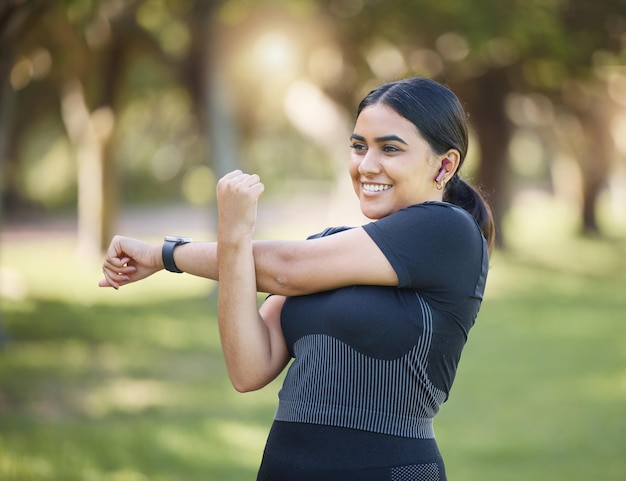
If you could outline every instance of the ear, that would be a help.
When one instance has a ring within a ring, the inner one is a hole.
[[[460,156],[459,152],[455,149],[451,149],[440,158],[441,165],[437,175],[434,182],[441,183],[446,183],[456,172],[459,166],[460,162]]]

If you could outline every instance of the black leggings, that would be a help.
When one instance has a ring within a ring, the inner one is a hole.
[[[316,425],[275,421],[269,435],[257,481],[446,481],[445,469],[441,455],[434,439],[417,439],[386,435],[351,429]]]

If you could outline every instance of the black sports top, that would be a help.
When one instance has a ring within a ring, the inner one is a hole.
[[[488,264],[486,243],[475,220],[463,209],[447,203],[429,202],[409,207],[387,217],[363,226],[394,268],[399,280],[399,287],[369,286],[351,286],[314,294],[287,298],[281,314],[282,329],[293,359],[280,392],[275,420],[338,426],[412,438],[433,438],[432,420],[449,394],[463,347],[479,310],[485,286]],[[347,227],[329,229],[313,237],[331,235]]]

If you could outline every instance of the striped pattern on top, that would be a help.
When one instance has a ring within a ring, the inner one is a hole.
[[[324,334],[307,335],[294,343],[295,359],[289,370],[279,396],[280,400],[275,419],[279,421],[311,423],[358,429],[392,435],[425,439],[434,438],[432,419],[446,398],[446,394],[431,383],[427,374],[428,356],[432,339],[432,313],[429,305],[419,296],[424,323],[422,335],[412,349],[400,358],[392,360],[381,360],[364,355],[343,342]]]

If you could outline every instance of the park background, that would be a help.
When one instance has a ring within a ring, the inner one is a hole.
[[[457,93],[470,115],[472,148],[463,175],[486,191],[496,212],[499,247],[493,257],[485,302],[467,345],[451,396],[434,423],[451,481],[626,480],[626,2],[622,0],[484,0],[476,3],[463,0],[2,0],[0,14],[0,480],[186,481],[254,479],[275,407],[280,379],[260,392],[239,395],[228,383],[217,336],[215,282],[165,272],[118,291],[97,288],[103,251],[114,232],[159,241],[166,235],[188,235],[197,240],[215,240],[214,181],[237,166],[260,174],[267,188],[259,206],[258,238],[302,238],[330,225],[362,223],[347,175],[348,139],[357,102],[372,88],[385,81],[418,74],[444,82]]]

